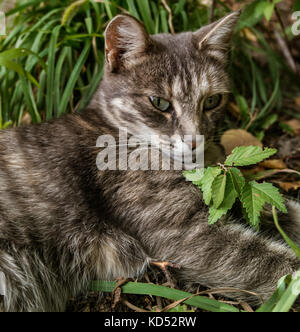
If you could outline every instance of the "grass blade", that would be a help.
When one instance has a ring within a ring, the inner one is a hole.
[[[58,37],[60,32],[61,26],[59,25],[54,28],[51,38],[49,48],[48,61],[47,82],[46,108],[46,120],[50,120],[52,118],[53,114],[54,99],[55,93],[55,59],[57,48],[56,44],[57,46]]]
[[[73,92],[73,90],[80,75],[83,67],[86,61],[90,51],[91,47],[91,41],[87,41],[83,50],[73,70],[67,85],[64,92],[62,99],[59,106],[58,115],[59,116],[65,113],[67,108],[68,102],[69,102]]]
[[[203,310],[214,312],[239,312],[239,310],[231,305],[219,302],[205,297],[199,296],[194,296],[190,293],[174,289],[158,285],[134,282],[130,282],[121,287],[123,292],[121,293],[128,294],[149,295],[158,296],[170,299],[174,301],[178,301],[186,298],[190,298],[183,302],[188,305],[194,306]],[[112,292],[116,286],[116,282],[106,281],[96,281],[92,283],[91,288],[92,291],[107,292]]]

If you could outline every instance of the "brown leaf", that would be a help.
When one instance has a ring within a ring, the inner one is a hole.
[[[278,182],[281,188],[287,192],[291,190],[296,190],[300,189],[300,181],[298,182]]]
[[[295,135],[300,135],[300,120],[298,119],[294,119],[289,121],[283,122],[286,124],[297,134]]]
[[[288,168],[286,164],[285,164],[283,160],[279,159],[269,159],[271,160],[267,160],[261,163],[260,166],[264,167],[266,169],[286,169]]]
[[[226,155],[228,155],[232,152],[234,148],[241,146],[256,146],[263,147],[263,145],[258,139],[248,132],[242,129],[232,129],[234,130],[229,130],[224,133],[221,139],[221,143],[225,149]]]

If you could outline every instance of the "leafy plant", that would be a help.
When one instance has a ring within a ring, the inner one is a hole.
[[[254,146],[249,147],[241,147],[235,148],[230,156],[228,156],[224,164],[215,167],[211,167],[201,170],[185,171],[184,174],[187,180],[191,181],[202,190],[205,203],[210,207],[209,223],[214,224],[229,211],[238,199],[241,203],[245,218],[253,228],[259,229],[260,217],[264,207],[267,203],[276,207],[279,211],[287,213],[283,198],[276,187],[269,183],[259,183],[255,181],[247,181],[240,170],[236,167],[249,166],[258,163],[268,158],[276,153],[277,149],[264,149]]]

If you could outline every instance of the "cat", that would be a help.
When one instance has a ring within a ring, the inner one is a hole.
[[[209,160],[210,144],[230,92],[230,81],[226,70],[227,54],[230,48],[230,39],[241,13],[233,12],[224,18],[195,32],[187,32],[174,35],[164,34],[149,36],[141,22],[128,15],[118,15],[108,25],[105,34],[105,73],[98,89],[86,110],[80,114],[67,115],[49,122],[0,132],[0,278],[3,295],[2,310],[24,312],[65,311],[68,299],[86,291],[91,280],[110,280],[141,276],[152,261],[168,262],[180,265],[181,269],[173,269],[174,277],[187,289],[193,289],[199,285],[215,288],[232,287],[249,291],[226,294],[230,298],[256,305],[271,296],[280,277],[300,269],[300,261],[274,231],[257,233],[231,217],[227,217],[213,226],[208,225],[208,209],[199,190],[182,176],[182,171],[133,171],[109,170],[99,171],[95,162],[100,149],[95,146],[100,135],[118,136],[119,128],[127,128],[129,135],[171,137],[169,143],[176,149],[182,142],[172,141],[173,136],[204,134],[207,139],[206,153]],[[288,202],[289,214],[281,217],[282,226],[296,242],[300,244],[300,205],[295,202]],[[194,150],[193,142],[184,143],[185,149]]]

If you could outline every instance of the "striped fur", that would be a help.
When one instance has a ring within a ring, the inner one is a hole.
[[[96,142],[99,135],[109,134],[116,136],[120,127],[126,127],[131,135],[145,135],[158,134],[161,140],[164,135],[203,134],[211,141],[230,87],[226,71],[226,58],[230,37],[239,14],[235,13],[222,20],[195,33],[184,33],[172,36],[167,34],[148,36],[142,25],[127,15],[118,16],[108,27],[106,34],[106,60],[105,75],[89,107],[81,114],[65,116],[52,122],[0,132],[0,270],[5,276],[0,289],[7,289],[2,306],[3,311],[64,311],[68,299],[87,290],[90,280],[140,276],[152,260],[166,260],[183,266],[175,273],[177,278],[188,290],[200,285],[211,287],[233,287],[257,293],[265,300],[274,290],[279,277],[300,269],[299,261],[290,249],[278,239],[272,228],[259,235],[241,224],[235,218],[225,219],[214,226],[208,226],[208,210],[198,189],[183,179],[181,172],[147,171],[98,171],[96,164],[97,153]],[[289,215],[282,225],[300,244],[299,205],[291,202]],[[161,113],[152,107],[148,96],[160,96],[172,102],[173,110],[170,114]],[[225,95],[222,104],[213,112],[203,113],[203,102],[206,97],[218,93]],[[257,304],[260,298],[248,293],[231,293],[231,298]],[[220,150],[208,144],[206,159],[218,160]]]

